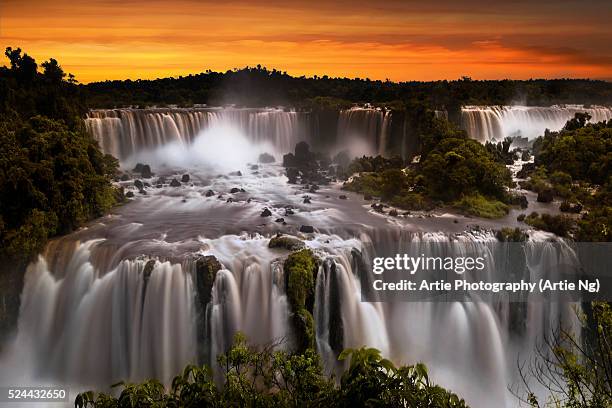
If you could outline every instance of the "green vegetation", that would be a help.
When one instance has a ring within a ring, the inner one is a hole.
[[[528,234],[519,228],[513,228],[515,229],[505,227],[498,231],[497,230],[496,236],[499,241],[504,242],[525,242],[528,238]]]
[[[509,210],[508,205],[493,199],[488,199],[479,194],[465,196],[453,203],[453,207],[465,214],[483,218],[500,218],[508,214]]]
[[[612,121],[592,124],[587,122],[590,118],[589,114],[577,113],[560,132],[548,132],[534,142],[535,166],[525,170],[530,177],[522,186],[537,192],[542,201],[550,201],[553,196],[562,198],[561,211],[582,214],[576,219],[565,216],[531,215],[524,220],[534,227],[557,233],[563,236],[570,235],[581,241],[610,241],[612,237],[611,229],[612,223],[612,179],[611,175],[612,139]]]
[[[564,215],[538,214],[537,212],[533,212],[524,219],[524,222],[536,228],[553,233],[561,237],[565,237],[569,236],[574,224],[572,219],[569,217]]]
[[[465,402],[456,395],[432,383],[423,364],[397,367],[381,356],[378,350],[369,348],[349,349],[342,352],[339,359],[348,362],[348,367],[338,383],[324,374],[318,355],[312,348],[300,353],[289,353],[277,350],[272,346],[256,349],[248,345],[243,334],[237,334],[232,348],[218,357],[219,381],[214,381],[211,369],[207,367],[189,366],[173,380],[169,389],[154,379],[140,384],[116,384],[123,389],[118,397],[90,391],[77,395],[74,407],[114,408],[119,407],[320,407],[366,407],[401,406],[415,408],[455,408],[466,407]]]
[[[24,269],[28,262],[42,250],[50,237],[69,232],[91,219],[107,212],[112,205],[122,199],[122,193],[111,186],[110,180],[115,174],[118,164],[112,156],[101,154],[96,143],[86,132],[81,118],[86,110],[80,91],[71,75],[65,80],[66,76],[54,58],[41,64],[41,71],[34,59],[17,49],[7,48],[5,54],[11,63],[9,67],[0,67],[0,301],[0,340],[14,325],[17,319]]]
[[[310,249],[303,249],[289,255],[283,265],[286,278],[286,286],[287,296],[292,314],[292,320],[296,334],[297,349],[303,351],[309,348],[314,348],[315,342],[314,321],[312,316],[314,305],[314,297],[316,276],[318,268],[318,263],[313,253]]]
[[[80,116],[84,109],[78,98],[73,99],[78,92],[75,85],[63,79],[65,75],[54,59],[42,64],[44,71],[40,73],[34,60],[19,50],[7,49],[6,54],[10,61],[10,67],[1,67],[0,90],[3,103],[0,107],[0,197],[0,258],[22,265],[30,260],[32,256],[41,250],[49,237],[70,232],[87,221],[104,213],[120,198],[120,194],[112,188],[110,181],[116,171],[118,163],[112,156],[101,154],[96,143],[85,131]]]
[[[589,408],[612,407],[612,310],[610,304],[605,302],[594,302],[587,306],[585,312],[575,310],[582,325],[582,333],[579,338],[573,331],[568,331],[561,327],[555,329],[547,341],[536,349],[536,358],[519,366],[522,379],[527,388],[525,393],[513,391],[533,408],[543,407]],[[539,400],[534,391],[530,389],[529,384],[539,384],[552,395],[545,401]]]
[[[365,79],[331,78],[327,76],[293,77],[282,71],[257,66],[223,72],[206,71],[199,74],[152,80],[140,80],[108,81],[93,83],[81,87],[86,96],[89,106],[105,108],[132,106],[145,106],[174,104],[182,106],[197,104],[217,105],[231,103],[247,106],[266,106],[289,105],[296,107],[328,109],[344,107],[351,103],[370,103],[394,108],[406,106],[406,111],[411,111],[409,105],[416,102],[425,104],[439,109],[447,108],[451,120],[455,121],[461,105],[501,105],[514,103],[518,94],[524,96],[526,104],[541,106],[566,103],[605,104],[612,103],[612,83],[602,81],[561,79],[557,80],[499,81],[476,81],[466,77],[456,81],[408,82],[398,83],[387,81]]]
[[[378,197],[393,206],[409,210],[429,210],[439,205],[449,205],[467,214],[489,218],[498,218],[508,214],[508,205],[512,200],[506,190],[512,183],[510,173],[504,164],[504,158],[498,159],[490,149],[473,140],[467,138],[464,132],[459,130],[447,121],[429,116],[429,126],[423,125],[421,130],[427,132],[419,136],[422,141],[420,163],[405,165],[401,158],[363,157],[354,160],[347,168],[347,174],[359,173],[343,186],[348,190],[358,192],[371,197]]]
[[[271,238],[268,245],[269,248],[280,248],[290,250],[296,250],[301,249],[305,246],[303,242],[297,238],[291,236],[283,235],[279,234]]]

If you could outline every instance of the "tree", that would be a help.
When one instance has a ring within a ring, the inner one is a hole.
[[[66,75],[58,63],[54,58],[50,58],[49,61],[44,62],[40,65],[44,68],[43,76],[52,82],[59,83],[63,80]]]
[[[515,388],[514,393],[534,407],[600,408],[612,406],[612,310],[609,303],[601,302],[594,302],[589,305],[588,315],[578,310],[576,312],[582,324],[583,333],[581,337],[563,327],[556,328],[541,346],[537,347],[537,356],[533,361],[523,363],[519,368],[526,394],[522,394]],[[541,400],[532,389],[533,381],[542,386],[551,394],[545,402]]]

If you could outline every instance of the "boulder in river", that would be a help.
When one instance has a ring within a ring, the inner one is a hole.
[[[212,288],[218,271],[222,269],[222,266],[216,257],[212,255],[200,256],[196,261],[195,269],[196,271],[196,286],[198,297],[202,310],[206,310],[206,305],[212,300]]]
[[[263,208],[265,209],[261,212],[260,216],[263,217],[267,217],[272,216],[272,212],[267,208]]]
[[[215,195],[215,192],[212,190],[207,190],[205,194],[206,197],[211,197]]]
[[[183,174],[181,180],[184,183],[186,183],[190,181],[190,177],[189,174]]]
[[[314,233],[314,227],[312,226],[306,225],[302,225],[300,228],[300,232],[305,233]]]
[[[261,163],[274,163],[275,161],[275,160],[274,156],[268,153],[263,153],[259,155],[258,162]]]
[[[174,187],[178,187],[182,185],[181,184],[176,178],[172,178],[174,179],[170,182],[170,186]]]
[[[298,250],[304,248],[305,246],[303,242],[297,238],[289,236],[278,234],[278,235],[270,239],[268,246],[270,248],[281,248],[293,251],[294,250]]]
[[[138,189],[140,190],[144,188],[144,184],[141,180],[137,179],[134,182],[134,186]]]
[[[145,164],[146,165],[143,165],[141,172],[140,171],[142,177],[145,178],[151,178],[153,174],[152,174],[150,166]]]
[[[554,195],[553,190],[549,188],[546,188],[538,193],[537,200],[539,202],[545,203],[549,203],[553,201]]]

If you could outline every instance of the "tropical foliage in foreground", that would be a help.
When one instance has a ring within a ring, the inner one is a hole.
[[[123,388],[118,397],[101,393],[86,392],[77,396],[74,406],[103,408],[120,407],[320,407],[378,407],[389,406],[445,408],[466,407],[465,402],[456,395],[432,383],[424,365],[395,367],[390,361],[383,358],[378,350],[371,348],[348,349],[340,354],[339,359],[348,362],[348,367],[339,380],[331,379],[324,374],[318,355],[311,349],[296,354],[274,350],[272,346],[258,350],[247,345],[243,335],[237,334],[232,349],[218,357],[218,372],[215,376],[208,367],[189,366],[172,381],[171,387],[167,389],[158,381],[150,380],[141,384],[117,384]]]
[[[594,302],[587,307],[585,312],[577,310],[583,329],[581,336],[577,336],[574,332],[561,327],[557,328],[545,342],[536,349],[536,358],[519,366],[522,379],[527,391],[526,395],[514,392],[532,407],[603,408],[612,406],[612,309],[609,303],[601,302]],[[538,398],[532,388],[536,384],[545,389],[550,395],[546,398]]]

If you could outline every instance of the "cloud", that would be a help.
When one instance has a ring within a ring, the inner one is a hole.
[[[582,2],[565,0],[515,1],[492,4],[485,0],[421,2],[411,1],[331,1],[327,2],[233,1],[225,3],[189,0],[170,2],[159,0],[98,0],[75,3],[64,0],[7,0],[0,18],[0,36],[7,45],[20,46],[39,59],[56,58],[83,81],[113,78],[169,76],[197,72],[208,68],[222,70],[260,63],[296,74],[322,74],[399,80],[449,78],[467,75],[477,78],[552,76],[611,77],[612,31],[607,21],[612,5],[607,1]]]

